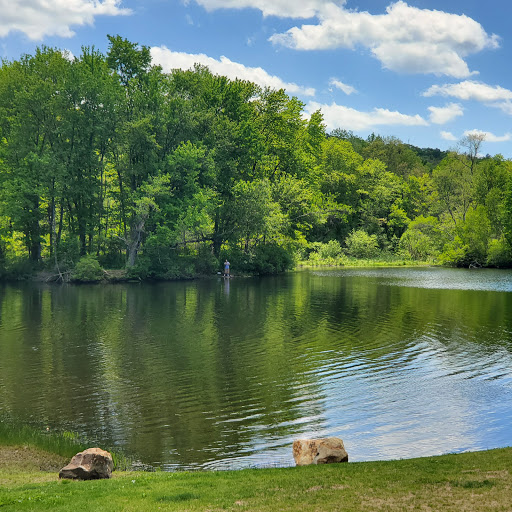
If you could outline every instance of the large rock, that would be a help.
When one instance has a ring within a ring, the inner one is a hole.
[[[324,464],[331,463],[348,462],[348,455],[341,439],[334,437],[326,438],[304,440],[295,440],[293,443],[293,455],[296,465],[300,466],[314,464]]]
[[[111,478],[113,467],[113,461],[110,453],[99,448],[90,448],[75,455],[71,460],[69,464],[60,470],[58,478],[86,480]]]

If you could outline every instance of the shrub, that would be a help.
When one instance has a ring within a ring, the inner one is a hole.
[[[363,230],[354,230],[349,234],[345,240],[347,254],[356,258],[365,259],[377,257],[380,252],[376,235],[370,235]]]
[[[256,247],[254,251],[254,271],[260,275],[280,273],[286,271],[294,266],[294,262],[293,253],[287,248],[283,246],[275,244],[264,244]]]
[[[400,238],[398,246],[400,251],[404,252],[413,259],[418,260],[427,260],[436,258],[442,250],[443,246],[447,242],[445,233],[442,228],[438,219],[434,217],[427,217],[419,216],[409,224],[408,228]]]
[[[256,246],[247,252],[235,247],[223,250],[218,261],[222,262],[226,259],[230,260],[232,272],[237,273],[242,272],[263,275],[283,272],[293,267],[295,262],[293,249],[287,246],[269,243]]]
[[[494,267],[510,267],[512,264],[512,253],[511,249],[509,245],[505,239],[501,238],[502,239],[494,239],[489,242],[487,257],[487,265]]]
[[[63,236],[58,246],[57,253],[58,258],[59,262],[59,266],[64,269],[70,269],[74,267],[74,262],[78,262],[80,258],[80,246],[79,241],[76,237],[70,236],[72,237]]]
[[[454,240],[444,245],[443,251],[439,257],[439,261],[442,265],[462,267],[468,267],[472,262],[469,246],[463,243],[462,239],[457,235]]]
[[[94,256],[90,255],[86,255],[81,258],[76,265],[72,273],[71,278],[73,281],[84,282],[96,282],[101,280],[104,276],[104,272],[98,260]]]
[[[30,278],[36,270],[37,264],[30,260],[26,258],[19,257],[15,257],[11,259],[8,259],[5,264],[5,275],[8,279],[17,280],[22,280]]]
[[[320,245],[318,252],[320,258],[324,260],[331,259],[335,259],[339,258],[342,254],[342,248],[340,244],[337,240],[331,240],[328,242]]]
[[[316,242],[310,244],[311,251],[308,260],[311,265],[334,265],[338,266],[345,265],[348,259],[346,255],[344,254],[341,246],[337,240],[332,240],[326,243]]]

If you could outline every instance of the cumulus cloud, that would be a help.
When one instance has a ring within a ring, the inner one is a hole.
[[[313,101],[306,105],[305,110],[310,114],[320,109],[324,117],[324,122],[328,129],[332,129],[341,127],[348,130],[360,131],[371,129],[377,126],[389,126],[393,125],[412,126],[428,126],[428,122],[419,115],[407,115],[399,112],[381,108],[376,108],[370,112],[364,112],[334,103],[330,105],[320,103]]]
[[[327,4],[338,5],[344,5],[347,0],[244,0],[195,0],[197,4],[203,6],[206,10],[210,11],[223,8],[242,9],[247,8],[252,8],[260,10],[264,16],[273,16],[293,18],[311,18],[317,15]]]
[[[151,54],[154,63],[161,66],[165,72],[169,72],[173,69],[182,69],[186,70],[190,69],[197,63],[208,67],[212,73],[226,76],[231,79],[239,79],[253,82],[263,87],[270,87],[276,89],[285,89],[288,93],[314,97],[315,89],[301,86],[294,83],[288,83],[276,76],[270,74],[260,67],[247,67],[240,63],[234,62],[224,56],[217,60],[204,54],[192,54],[172,51],[164,46],[161,47],[151,47]]]
[[[485,102],[508,101],[512,99],[512,91],[500,86],[492,86],[479,81],[468,80],[458,83],[452,84],[434,85],[424,92],[422,96],[429,97],[436,96],[453,97],[462,100],[473,100],[481,102]]]
[[[504,102],[500,102],[492,104],[491,106],[499,108],[504,112],[509,115],[512,115],[512,102],[510,101],[506,101]]]
[[[320,23],[291,28],[287,32],[273,35],[270,39],[273,43],[300,50],[315,50],[341,48],[352,49],[357,46],[367,47],[386,69],[407,73],[431,73],[462,78],[472,75],[464,58],[487,48],[495,48],[499,46],[497,36],[488,34],[478,22],[464,15],[457,15],[435,10],[419,9],[400,0],[386,8],[386,14],[376,15],[346,9],[342,6],[327,2],[318,9],[317,16]]]
[[[345,94],[350,95],[357,92],[357,90],[352,86],[346,84],[337,79],[333,78],[332,78],[329,83],[330,86],[338,89],[345,93]]]
[[[430,112],[430,121],[435,124],[445,124],[453,120],[458,117],[463,115],[463,109],[461,105],[457,103],[451,103],[443,107],[437,107],[431,106],[427,108]]]
[[[486,142],[506,142],[512,140],[512,133],[507,133],[501,136],[498,136],[490,132],[478,130],[477,128],[472,130],[468,130],[464,132],[464,136],[469,136],[474,135],[479,136],[483,136]]]
[[[457,137],[450,132],[445,131],[441,131],[440,134],[442,139],[443,138],[445,140],[452,141],[456,141],[458,140]]]
[[[130,14],[131,10],[120,7],[121,0],[17,0],[0,0],[0,37],[6,37],[9,33],[18,31],[23,33],[32,40],[41,40],[46,36],[72,37],[74,33],[71,27],[75,26],[92,25],[96,16],[114,16]]]

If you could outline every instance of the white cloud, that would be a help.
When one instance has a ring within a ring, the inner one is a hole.
[[[370,112],[364,112],[334,103],[330,105],[317,103],[313,101],[306,105],[305,110],[310,114],[320,109],[324,117],[324,122],[328,129],[341,128],[349,130],[359,131],[371,129],[377,126],[388,126],[392,125],[413,126],[428,126],[428,122],[419,115],[414,116],[403,114],[399,112],[381,108],[376,108]]]
[[[75,60],[75,56],[74,55],[71,51],[67,49],[64,49],[60,51],[64,58],[65,58],[69,61],[72,62]]]
[[[242,64],[232,61],[224,56],[217,60],[204,54],[191,54],[180,52],[175,52],[163,46],[161,47],[152,47],[150,52],[154,63],[160,65],[165,72],[169,72],[173,69],[182,69],[186,70],[190,69],[197,63],[208,67],[212,73],[226,76],[231,79],[240,79],[253,82],[263,87],[270,87],[276,89],[285,89],[288,93],[314,97],[315,89],[301,86],[294,83],[287,83],[278,77],[270,74],[260,67],[247,67]]]
[[[428,97],[436,96],[453,97],[462,100],[473,100],[481,102],[486,102],[507,101],[512,99],[512,91],[499,86],[491,86],[482,82],[476,81],[464,81],[456,84],[433,85],[428,90],[423,93],[423,96]]]
[[[509,115],[512,115],[512,102],[510,101],[506,101],[504,102],[500,102],[492,104],[491,106],[499,108],[504,112]]]
[[[479,52],[485,49],[498,47],[498,39],[496,35],[489,36],[478,22],[464,15],[457,15],[435,10],[419,9],[400,0],[386,8],[386,14],[378,15],[350,10],[327,2],[318,9],[319,24],[291,28],[287,32],[273,35],[270,39],[273,43],[300,50],[313,50],[343,48],[353,49],[357,45],[367,47],[385,68],[395,71],[410,73],[431,73],[461,78],[473,75],[464,59],[468,55]]]
[[[311,18],[315,16],[327,5],[332,4],[344,5],[347,0],[194,0],[208,11],[225,8],[240,9],[249,8],[253,8],[261,11],[264,16],[273,16],[293,18]]]
[[[458,140],[457,137],[450,132],[445,131],[441,131],[440,134],[443,139],[449,141],[456,141]]]
[[[355,93],[357,93],[357,90],[352,86],[346,84],[337,79],[333,78],[332,78],[329,83],[330,86],[339,89],[348,95]]]
[[[464,136],[473,135],[484,136],[485,142],[506,142],[512,140],[512,133],[507,133],[502,136],[498,136],[490,132],[483,131],[476,129],[472,129],[474,130],[469,130],[464,132]]]
[[[437,107],[431,106],[427,108],[430,112],[430,121],[435,124],[445,124],[449,122],[458,117],[463,115],[463,109],[461,105],[457,103],[451,103],[443,107]]]
[[[96,16],[113,16],[130,14],[131,10],[120,7],[121,0],[0,0],[0,37],[6,37],[9,33],[18,31],[23,33],[32,40],[41,40],[46,36],[72,37],[74,33],[71,26],[93,25]]]

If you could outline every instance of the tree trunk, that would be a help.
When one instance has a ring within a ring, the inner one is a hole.
[[[222,240],[219,232],[220,226],[219,228],[220,222],[220,214],[219,209],[217,209],[215,217],[214,230],[213,237],[213,253],[216,258],[218,258],[220,254],[220,249],[222,244]]]
[[[141,243],[145,225],[146,217],[136,220],[132,228],[130,235],[130,241],[127,245],[128,254],[127,263],[127,268],[132,268],[135,264],[136,260]]]

